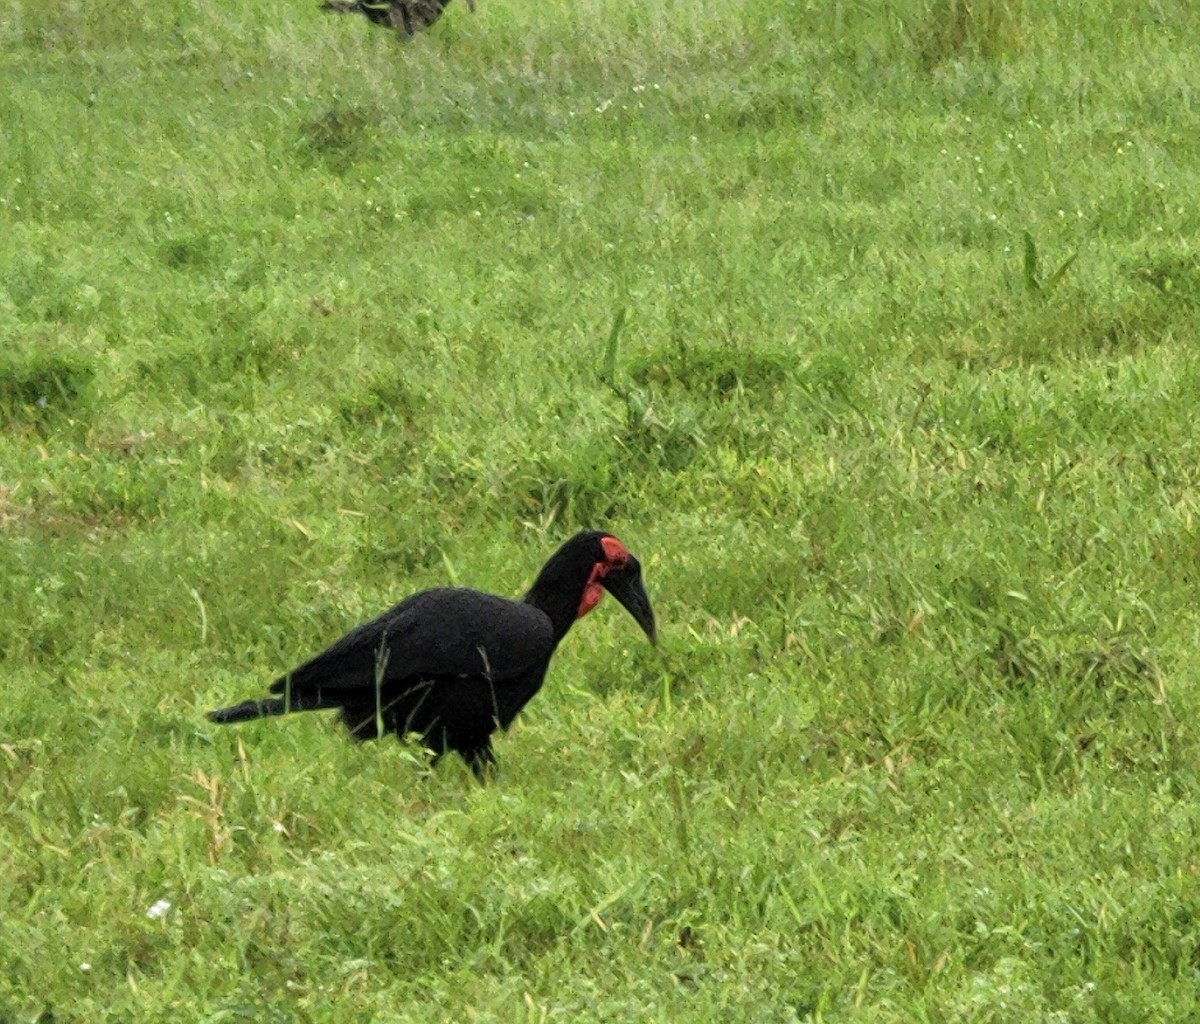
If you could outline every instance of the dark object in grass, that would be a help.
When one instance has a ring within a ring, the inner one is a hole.
[[[342,13],[362,13],[373,23],[394,29],[408,38],[429,27],[439,19],[451,0],[330,0],[322,5],[322,9]],[[474,12],[474,0],[467,0],[468,8]]]
[[[506,729],[542,684],[552,654],[573,623],[597,605],[605,588],[628,610],[653,643],[656,635],[653,613],[641,579],[640,564],[614,536],[588,530],[571,537],[552,555],[521,602],[463,588],[438,588],[415,593],[376,618],[352,630],[327,649],[270,684],[274,698],[252,700],[207,713],[211,722],[230,723],[300,711],[339,708],[343,723],[355,740],[376,739],[387,733],[419,735],[436,762],[447,750],[459,753],[479,778],[494,762],[490,736],[497,728]]]

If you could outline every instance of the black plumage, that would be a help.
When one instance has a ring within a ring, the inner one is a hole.
[[[322,9],[343,13],[360,13],[367,17],[372,23],[393,29],[405,36],[410,37],[434,24],[449,4],[450,0],[330,0],[322,5]],[[467,0],[469,9],[474,10],[474,0]]]
[[[479,776],[494,761],[490,736],[497,728],[505,729],[541,686],[553,652],[574,622],[596,606],[605,588],[631,613],[653,643],[655,636],[654,617],[641,580],[640,564],[615,537],[601,532],[585,530],[565,542],[548,561],[521,602],[465,588],[437,588],[413,594],[379,616],[355,628],[325,650],[270,684],[271,697],[212,711],[208,716],[213,722],[230,723],[298,711],[336,708],[353,739],[374,739],[386,733],[417,733],[436,759],[449,750],[459,753]]]

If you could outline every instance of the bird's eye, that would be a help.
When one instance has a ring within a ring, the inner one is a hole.
[[[605,558],[604,564],[609,568],[623,568],[629,560],[629,552],[616,538],[609,536],[601,537],[601,544]]]

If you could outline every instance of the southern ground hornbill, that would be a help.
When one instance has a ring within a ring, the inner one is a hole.
[[[450,0],[329,0],[321,5],[323,9],[343,13],[361,13],[375,24],[394,29],[408,38],[430,26],[439,19]],[[474,0],[467,0],[469,9],[474,10]]]
[[[356,741],[377,738],[385,733],[417,733],[436,760],[447,751],[457,751],[480,778],[494,761],[490,737],[497,727],[505,729],[541,686],[553,651],[576,620],[595,608],[606,588],[630,613],[654,643],[656,622],[641,579],[640,565],[619,540],[604,532],[584,531],[570,538],[550,558],[521,602],[465,588],[435,588],[412,595],[374,619],[363,624],[270,685],[271,698],[251,700],[207,714],[213,722],[230,723],[300,711],[338,708],[342,722]]]

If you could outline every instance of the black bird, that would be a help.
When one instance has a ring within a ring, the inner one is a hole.
[[[328,648],[270,684],[274,698],[251,700],[207,713],[211,722],[230,723],[300,711],[339,708],[342,722],[355,740],[375,739],[388,732],[419,735],[435,761],[448,751],[458,752],[480,778],[494,761],[490,735],[498,728],[505,729],[541,686],[552,654],[575,620],[593,610],[607,589],[631,614],[654,644],[656,637],[654,616],[642,582],[640,564],[615,537],[600,531],[583,531],[568,539],[550,558],[521,602],[465,588],[436,588],[413,594],[376,618],[355,628]]]
[[[451,0],[330,0],[322,5],[322,9],[342,13],[362,13],[373,23],[394,29],[408,38],[435,23]],[[467,0],[468,8],[474,12],[474,0]]]

